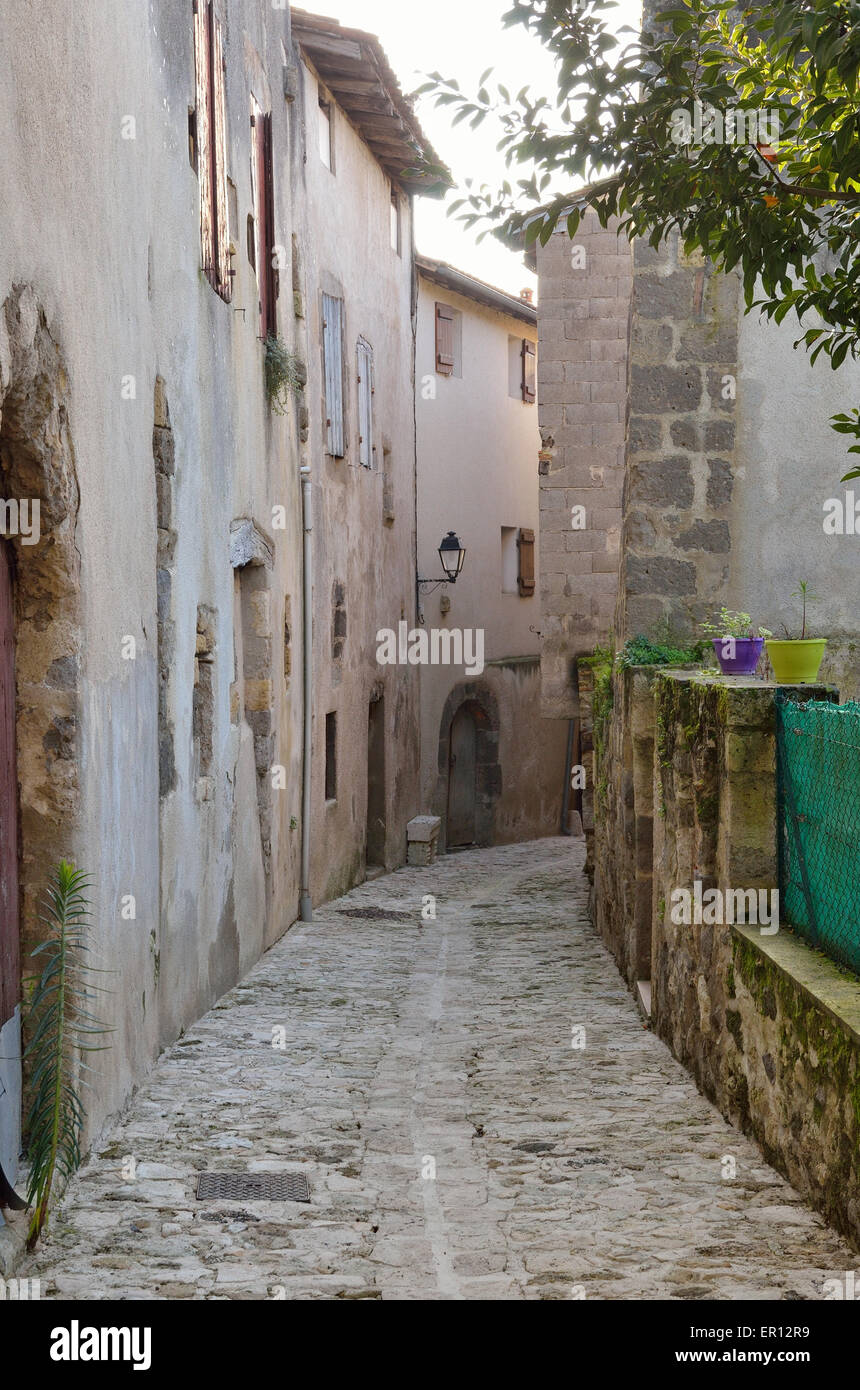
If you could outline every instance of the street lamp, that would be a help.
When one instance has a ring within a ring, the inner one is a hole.
[[[448,531],[438,547],[438,552],[444,575],[439,578],[426,578],[416,575],[419,621],[423,623],[423,615],[421,601],[423,587],[430,591],[442,584],[455,583],[463,568],[466,552],[454,531]]]
[[[449,531],[439,546],[438,552],[443,569],[447,576],[448,581],[455,583],[463,567],[466,552],[456,535],[453,531]]]

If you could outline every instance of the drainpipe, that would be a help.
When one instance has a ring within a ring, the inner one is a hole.
[[[310,468],[304,465],[300,470],[302,494],[303,525],[303,659],[304,695],[303,730],[302,840],[300,917],[305,923],[313,920],[310,886],[311,794],[312,748],[313,624],[312,527],[312,501]]]

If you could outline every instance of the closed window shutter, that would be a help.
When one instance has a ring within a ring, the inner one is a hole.
[[[448,305],[436,303],[436,370],[440,374],[449,376],[453,374],[454,364],[454,312]]]
[[[214,158],[215,254],[216,286],[218,292],[228,303],[232,297],[227,179],[227,135],[225,78],[222,25],[212,18],[212,88],[214,115]]]
[[[518,589],[521,596],[533,595],[535,590],[535,534],[533,529],[521,528],[517,542],[519,555]]]
[[[263,135],[265,211],[265,264],[264,277],[267,294],[263,336],[277,337],[277,301],[279,294],[279,274],[275,261],[274,163],[273,147],[272,116],[269,112],[263,119]]]
[[[359,404],[359,463],[371,469],[374,463],[373,454],[373,352],[371,346],[363,339],[359,339],[357,349],[358,398]]]
[[[210,54],[209,0],[196,0],[194,14],[195,65],[196,73],[196,124],[200,202],[200,229],[202,266],[208,278],[213,281],[214,243],[213,176],[211,152],[212,106]]]
[[[343,301],[323,293],[323,339],[327,444],[327,452],[333,457],[344,457],[343,385]]]
[[[536,353],[535,346],[530,340],[523,340],[522,349],[522,395],[523,401],[533,403],[536,398]]]

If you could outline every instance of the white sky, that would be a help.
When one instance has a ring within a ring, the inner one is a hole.
[[[458,81],[463,91],[473,93],[483,72],[492,65],[495,70],[490,82],[500,81],[515,93],[527,83],[553,100],[555,91],[554,65],[548,52],[520,26],[504,30],[500,17],[513,6],[510,0],[433,0],[432,6],[406,0],[303,0],[302,7],[378,36],[405,93],[413,92],[432,70]],[[417,198],[417,243],[419,252],[445,261],[513,293],[536,283],[519,256],[489,237],[477,245],[477,228],[467,231],[455,217],[447,217],[445,202]],[[473,132],[466,121],[452,129],[450,108],[435,109],[430,98],[424,97],[416,109],[427,136],[458,182],[467,177],[495,188],[504,180],[528,175],[506,170],[504,156],[494,149],[501,132],[489,118]],[[639,22],[642,0],[621,0],[612,17],[613,27]]]

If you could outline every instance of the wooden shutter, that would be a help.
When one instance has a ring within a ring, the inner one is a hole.
[[[373,468],[374,463],[373,452],[373,351],[371,345],[361,337],[357,346],[357,364],[359,415],[359,463],[366,467]]]
[[[263,278],[266,285],[266,304],[263,325],[263,337],[277,337],[277,301],[279,294],[279,273],[275,264],[275,246],[276,242],[275,225],[273,138],[272,127],[272,116],[270,112],[263,117],[264,208],[264,226],[265,264]]]
[[[519,555],[518,589],[521,596],[529,596],[534,594],[535,588],[535,534],[533,529],[521,528],[517,542]]]
[[[225,77],[222,26],[213,16],[211,42],[212,74],[212,103],[214,112],[213,139],[213,168],[215,223],[215,288],[228,303],[232,297],[227,179],[227,135]]]
[[[524,339],[522,345],[522,395],[523,401],[533,403],[536,398],[536,352],[535,345],[529,340]]]
[[[436,369],[438,374],[452,376],[454,368],[454,311],[447,305],[436,303]]]
[[[343,300],[323,293],[323,338],[327,451],[332,457],[344,457],[343,385]]]
[[[213,281],[214,245],[213,171],[212,166],[212,102],[210,48],[210,0],[195,0],[194,15],[194,30],[196,85],[196,124],[200,202],[201,264],[208,278]]]

